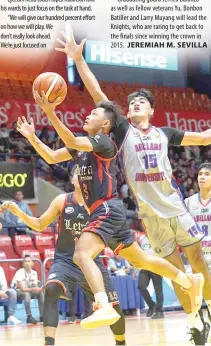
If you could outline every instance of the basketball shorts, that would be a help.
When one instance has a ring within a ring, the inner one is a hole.
[[[98,207],[94,211],[90,216],[88,225],[83,229],[83,232],[92,232],[98,235],[102,239],[106,246],[108,246],[116,253],[121,249],[125,247],[129,247],[135,240],[128,226],[127,222],[125,209],[122,201],[116,197],[112,199],[104,202]]]
[[[191,215],[188,212],[184,214],[174,217],[167,219],[162,218],[156,215],[149,218],[143,218],[143,224],[145,228],[151,245],[156,254],[162,257],[166,257],[172,254],[177,246],[186,247],[196,243],[202,240],[204,236],[204,232],[202,230],[195,221]]]
[[[59,257],[60,258],[55,258],[50,270],[47,280],[46,285],[51,282],[55,282],[61,285],[64,291],[64,298],[71,300],[73,295],[76,291],[76,286],[78,283],[81,287],[84,293],[90,301],[94,302],[94,296],[82,272],[76,264],[74,264],[73,260]],[[95,262],[102,273],[106,292],[108,296],[109,302],[113,303],[113,305],[119,304],[118,293],[114,290],[111,279],[107,271],[102,264],[100,259],[98,257]]]

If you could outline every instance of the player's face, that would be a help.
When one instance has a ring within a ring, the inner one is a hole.
[[[84,131],[88,132],[89,135],[94,135],[97,133],[101,132],[101,129],[105,126],[106,126],[109,120],[106,120],[104,116],[104,109],[102,108],[93,109],[90,115],[86,117],[83,128]]]
[[[205,168],[205,169],[200,170],[198,176],[198,181],[199,187],[205,189],[210,190],[211,188],[211,171]]]
[[[148,118],[153,115],[154,110],[152,109],[150,104],[148,100],[144,97],[142,96],[132,99],[129,105],[128,117],[133,121],[137,122],[142,120]]]

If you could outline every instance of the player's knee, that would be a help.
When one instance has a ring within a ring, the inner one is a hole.
[[[61,295],[65,293],[64,292],[63,289],[61,285],[55,282],[51,282],[47,284],[45,290],[45,300],[58,300]]]
[[[188,260],[193,270],[197,271],[199,267],[200,270],[201,267],[205,262],[204,256],[201,250],[200,249],[191,254],[191,256],[189,256]]]
[[[74,254],[73,256],[73,260],[75,264],[77,264],[80,268],[80,264],[81,266],[85,261],[86,263],[87,258],[87,254],[83,251],[79,250],[76,249]]]

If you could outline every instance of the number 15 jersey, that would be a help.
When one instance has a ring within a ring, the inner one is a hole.
[[[124,170],[127,182],[136,199],[140,212],[140,216],[144,218],[152,216],[156,214],[163,218],[169,218],[181,215],[187,212],[179,189],[172,175],[172,170],[170,162],[168,158],[168,145],[180,145],[185,133],[175,129],[165,127],[161,128],[157,128],[153,126],[145,130],[138,129],[130,124],[123,117],[114,132],[119,151],[121,164]]]

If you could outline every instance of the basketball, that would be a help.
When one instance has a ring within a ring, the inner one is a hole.
[[[43,91],[48,98],[48,101],[51,103],[55,102],[58,97],[62,98],[56,103],[61,104],[65,98],[67,94],[67,85],[65,81],[59,74],[51,72],[41,73],[34,81],[33,86],[33,92],[36,90],[41,97],[41,92]]]

